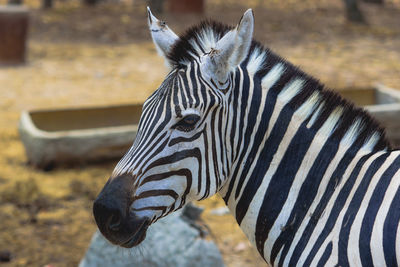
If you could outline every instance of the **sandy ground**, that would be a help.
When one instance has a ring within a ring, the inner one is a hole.
[[[56,2],[56,9],[49,11],[37,10],[38,2],[29,2],[33,9],[29,43],[28,63],[24,67],[0,67],[0,251],[10,251],[13,259],[2,266],[75,266],[83,256],[96,227],[91,212],[92,202],[111,172],[116,162],[71,168],[60,168],[47,173],[27,166],[23,147],[18,136],[17,127],[20,111],[28,109],[55,107],[104,105],[123,103],[142,102],[161,82],[165,73],[163,61],[156,54],[147,32],[143,1],[136,0],[133,6],[126,3],[117,6],[105,3],[95,8],[83,8],[76,2]],[[261,1],[252,1],[248,4],[254,8],[256,19],[256,38],[333,88],[368,86],[378,81],[392,87],[400,88],[400,1],[388,1],[385,7],[362,5],[369,22],[368,27],[345,23],[341,1],[272,1],[266,4]],[[197,204],[207,207],[202,219],[210,226],[212,239],[216,241],[228,266],[258,266],[264,263],[250,245],[230,215],[217,216],[210,213],[212,209],[225,206],[218,196]],[[205,15],[232,24],[236,23],[246,8],[233,1],[209,1]],[[182,32],[185,26],[199,21],[205,16],[164,14],[163,17],[176,32]]]

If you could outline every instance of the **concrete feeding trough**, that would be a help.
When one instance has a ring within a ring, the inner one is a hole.
[[[373,117],[377,119],[386,130],[386,135],[393,145],[395,147],[400,147],[400,91],[386,87],[379,84],[371,88],[359,88],[340,90],[339,93],[344,97],[350,100],[357,105],[366,109]]]
[[[35,110],[23,112],[20,119],[19,128],[20,137],[25,147],[27,157],[30,164],[43,169],[50,169],[57,165],[63,164],[80,163],[85,163],[119,158],[127,151],[132,144],[137,132],[137,125],[139,121],[141,113],[142,105],[138,104],[136,105],[125,105],[85,108],[74,108],[47,110]]]

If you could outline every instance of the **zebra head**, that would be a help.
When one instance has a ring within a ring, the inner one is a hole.
[[[246,11],[236,27],[232,28],[213,22],[205,22],[191,29],[180,38],[163,22],[154,17],[148,9],[148,22],[152,37],[158,52],[163,56],[170,70],[162,84],[144,103],[141,117],[135,142],[118,164],[94,204],[93,210],[97,225],[105,237],[115,244],[125,247],[132,247],[144,240],[147,228],[152,223],[183,206],[187,201],[204,199],[219,191],[229,176],[229,168],[232,158],[232,149],[229,145],[230,140],[229,109],[228,103],[236,84],[235,73],[240,69],[239,65],[247,57],[252,41],[254,18],[251,10]]]

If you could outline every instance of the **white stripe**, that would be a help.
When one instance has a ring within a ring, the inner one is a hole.
[[[294,96],[295,97],[298,94],[303,86],[305,81],[303,79],[299,78],[293,78],[282,90],[279,94],[278,97],[282,102],[286,104],[290,102]]]
[[[342,143],[352,144],[357,138],[360,132],[361,121],[359,117],[348,129],[346,133],[342,139],[341,142]]]
[[[300,117],[304,117],[307,118],[310,116],[312,116],[309,122],[307,123],[306,127],[309,128],[313,125],[311,124],[310,126],[310,121],[312,121],[315,116],[315,120],[319,114],[320,110],[315,110],[315,108],[319,101],[320,97],[319,93],[317,92],[313,92],[309,98],[298,108],[298,113]]]
[[[247,66],[247,69],[250,76],[253,76],[256,72],[262,68],[265,61],[266,54],[265,51],[261,50],[260,48],[256,47],[251,53]]]
[[[324,103],[321,103],[315,111],[314,111],[312,116],[307,125],[308,128],[311,128],[316,121],[319,116],[320,115],[323,108],[324,107]],[[319,92],[315,92],[312,94],[317,94],[319,97]],[[317,103],[316,101],[315,106]]]
[[[281,76],[283,73],[285,68],[283,64],[282,63],[278,63],[269,71],[267,75],[265,75],[261,83],[263,91],[264,90],[269,90],[277,81]]]

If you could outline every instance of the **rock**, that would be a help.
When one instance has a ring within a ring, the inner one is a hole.
[[[223,260],[218,248],[212,241],[203,239],[199,230],[194,227],[189,223],[187,218],[183,219],[182,215],[182,211],[178,211],[160,220],[153,225],[149,227],[146,239],[137,247],[126,249],[111,244],[97,231],[93,237],[89,248],[85,256],[80,263],[79,267],[91,267],[102,266],[123,267],[127,266],[144,267],[162,267],[167,266],[186,267],[217,267],[224,266]]]
[[[225,206],[226,207],[221,207],[214,209],[210,211],[210,214],[215,215],[222,216],[220,215],[225,215],[230,213],[229,208]]]

